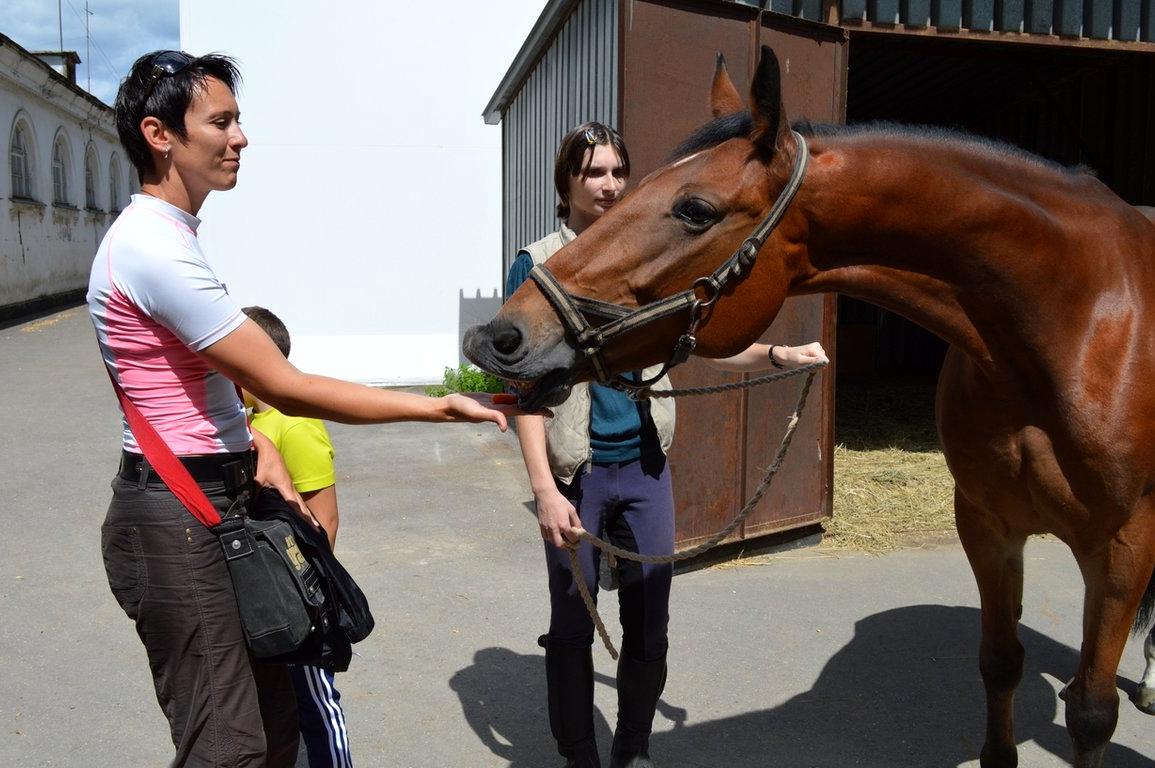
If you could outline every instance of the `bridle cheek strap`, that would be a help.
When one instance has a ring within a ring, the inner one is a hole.
[[[781,220],[802,183],[808,163],[808,148],[804,137],[792,130],[797,145],[791,177],[766,216],[730,257],[710,275],[696,280],[690,289],[638,308],[630,308],[568,293],[543,264],[535,265],[528,274],[543,293],[578,346],[591,362],[597,381],[624,391],[641,391],[655,383],[673,367],[686,361],[696,345],[696,333],[704,311],[712,306],[728,283],[749,274],[760,249]],[[684,311],[690,314],[687,330],[682,334],[660,372],[646,381],[634,381],[610,374],[604,355],[604,347],[615,338]],[[588,321],[590,316],[607,322],[596,327]],[[705,291],[706,299],[698,298],[698,289]]]
[[[618,305],[569,294],[544,265],[535,265],[528,275],[542,291],[577,344],[590,361],[598,381],[604,383],[616,380],[608,372],[603,349],[613,339],[668,316],[693,309],[698,300],[693,290],[685,291],[634,310]],[[587,316],[609,320],[606,324],[595,327],[589,323]],[[684,362],[692,349],[678,362]]]

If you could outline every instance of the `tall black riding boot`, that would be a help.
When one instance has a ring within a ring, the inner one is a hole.
[[[591,646],[577,647],[552,644],[546,641],[546,665],[549,715],[551,730],[557,742],[559,753],[566,758],[565,768],[601,768],[595,737],[593,711],[594,685],[592,650]]]
[[[617,678],[618,704],[618,720],[612,748],[610,768],[655,768],[649,757],[649,739],[657,703],[666,682],[666,662],[664,658],[648,662],[637,661],[623,653],[619,659]]]

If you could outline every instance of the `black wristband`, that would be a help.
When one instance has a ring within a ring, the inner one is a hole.
[[[776,347],[781,345],[773,344],[769,348],[768,353],[768,357],[771,363],[775,368],[780,369],[785,369],[785,366],[778,362],[774,357],[773,352]]]

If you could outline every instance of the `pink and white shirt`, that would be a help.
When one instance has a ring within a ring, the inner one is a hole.
[[[195,235],[201,220],[155,197],[138,193],[106,234],[94,259],[87,298],[101,353],[109,369],[127,395],[177,455],[198,455],[247,450],[252,445],[243,407],[232,381],[212,369],[196,354],[230,333],[242,324],[246,318],[206,260]],[[126,450],[141,453],[140,449],[125,420],[122,439]]]

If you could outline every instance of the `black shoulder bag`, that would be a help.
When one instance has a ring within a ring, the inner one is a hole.
[[[335,672],[347,670],[351,657],[351,645],[367,637],[375,625],[365,596],[331,551],[325,533],[304,521],[275,490],[260,487],[254,495],[245,489],[224,519],[158,433],[125,394],[109,370],[110,377],[130,427],[150,465],[187,509],[219,538],[235,592],[241,624],[252,656],[262,662],[305,664],[324,667]]]

